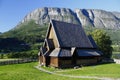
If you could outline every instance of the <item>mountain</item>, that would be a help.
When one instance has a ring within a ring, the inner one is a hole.
[[[85,31],[89,33],[90,32],[97,28],[102,28],[107,31],[107,32],[111,38],[113,44],[119,44],[120,38],[119,33],[120,35],[120,13],[118,12],[110,12],[102,10],[92,9],[77,9],[73,10],[66,8],[51,8],[43,7],[45,8],[40,8],[33,11],[25,16],[25,17],[16,27],[11,30],[1,34],[0,32],[0,52],[9,53],[14,53],[16,57],[22,56],[27,56],[34,55],[32,56],[33,58],[35,54],[36,56],[38,52],[38,51],[43,43],[45,36],[45,35],[47,31],[48,24],[51,18],[52,19],[53,19],[70,23],[78,24],[84,26]],[[13,55],[12,57],[14,57]],[[19,56],[18,55],[19,53]]]
[[[49,23],[50,19],[54,19],[56,20],[63,21],[71,23],[79,24],[83,26],[89,26],[99,28],[117,29],[120,29],[120,12],[111,12],[103,10],[95,9],[77,9],[73,10],[66,8],[51,8],[43,7],[45,8],[40,8],[33,11],[27,15],[25,17],[20,23],[20,24],[26,22],[27,22],[31,20],[35,20],[36,23],[42,25],[48,23]],[[15,27],[16,28],[19,26]]]
[[[38,43],[43,41],[44,40],[48,25],[48,24],[51,18],[52,19],[68,22],[71,23],[73,23],[85,26],[84,28],[86,32],[90,33],[92,29],[95,30],[92,28],[103,28],[105,30],[106,27],[108,29],[106,29],[111,38],[114,43],[118,43],[119,40],[120,42],[120,35],[119,37],[120,31],[120,13],[118,12],[110,12],[102,10],[92,9],[75,9],[74,11],[70,9],[66,8],[50,8],[44,7],[46,8],[40,8],[33,11],[27,15],[25,17],[16,27],[9,31],[1,34],[0,37],[1,38],[16,38],[20,40],[27,42],[25,43],[33,44],[37,42]]]

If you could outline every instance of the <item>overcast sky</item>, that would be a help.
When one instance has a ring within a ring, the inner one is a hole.
[[[82,9],[102,9],[108,11],[115,11],[120,12],[120,0],[0,0],[0,32],[4,32],[9,30],[15,27],[26,15],[37,8],[48,7],[54,7],[65,8],[69,8],[73,10],[77,8]]]

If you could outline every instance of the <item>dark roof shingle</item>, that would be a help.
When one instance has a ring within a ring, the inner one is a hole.
[[[71,50],[65,49],[55,48],[51,53],[49,56],[58,57],[72,57]]]
[[[73,47],[88,48],[93,48],[93,46],[88,38],[85,33],[82,27],[82,26],[74,24],[63,22],[52,20],[52,23],[55,30],[56,34],[57,35],[60,46],[61,47]]]
[[[102,55],[102,52],[97,50],[77,50],[78,57],[79,56],[98,56]]]

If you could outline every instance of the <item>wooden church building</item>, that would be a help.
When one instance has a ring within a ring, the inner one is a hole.
[[[50,66],[57,67],[62,67],[60,68],[68,67],[72,67],[76,66],[85,65],[95,64],[101,60],[102,53],[97,49],[97,46],[94,41],[92,37],[86,35],[84,30],[81,25],[78,25],[64,22],[52,20],[51,21],[48,28],[45,40],[43,45],[40,49],[40,50],[39,54],[38,52],[40,65]]]

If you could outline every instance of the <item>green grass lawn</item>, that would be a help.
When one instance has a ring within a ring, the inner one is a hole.
[[[77,75],[90,76],[106,77],[115,78],[120,78],[120,64],[116,64],[112,63],[113,64],[105,64],[93,66],[83,67],[75,70],[71,69],[70,71],[70,69],[66,69],[66,71],[64,71],[58,72],[64,74]]]
[[[35,66],[39,63],[35,62],[32,62],[34,63],[30,63],[18,64],[10,65],[0,66],[0,80],[81,80],[77,78],[75,78],[63,77],[52,74],[50,74],[43,72],[40,71],[33,67]],[[80,79],[83,80],[96,80],[94,79]]]
[[[12,65],[8,65],[0,66],[0,80],[96,80],[94,79],[86,79],[72,78],[59,76],[54,74],[50,74],[40,71],[33,67],[35,66],[39,63],[35,62],[31,62],[33,63],[16,64]],[[116,78],[120,78],[120,65],[118,64],[102,64],[104,65],[100,65],[92,66],[84,67],[77,69],[59,69],[44,67],[44,69],[51,71],[53,71],[59,74],[65,74],[79,76],[92,76],[105,77]]]

